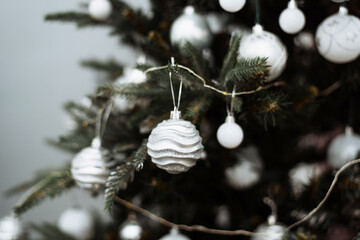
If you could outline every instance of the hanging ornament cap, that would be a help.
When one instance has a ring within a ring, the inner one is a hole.
[[[256,34],[261,34],[263,32],[263,28],[262,25],[258,24],[255,24],[252,29],[253,33]]]
[[[192,6],[187,6],[186,8],[185,6],[184,13],[187,14],[194,14],[195,12],[195,8]]]
[[[170,115],[170,119],[172,119],[176,120],[177,119],[181,119],[181,111],[178,111],[175,107],[174,111],[171,111]]]

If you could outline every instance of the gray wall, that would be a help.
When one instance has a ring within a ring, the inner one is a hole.
[[[63,103],[69,100],[80,101],[85,94],[93,92],[96,82],[96,74],[79,66],[79,60],[95,57],[101,59],[115,58],[125,62],[134,63],[137,54],[134,50],[122,48],[118,43],[118,39],[109,37],[107,29],[96,29],[79,30],[72,24],[48,23],[44,22],[43,18],[46,13],[78,9],[81,1],[67,0],[13,0],[5,1],[0,9],[0,107],[1,111],[0,126],[0,193],[4,191],[11,186],[31,178],[36,170],[44,168],[62,166],[65,162],[70,160],[72,156],[48,146],[45,142],[45,138],[56,137],[67,130],[66,121],[67,117],[62,109]],[[64,209],[78,203],[102,209],[102,198],[93,199],[85,192],[78,190],[73,190],[68,194],[55,200],[48,201],[23,216],[23,220],[42,221],[54,221]],[[19,197],[7,198],[0,194],[0,218],[10,213],[12,207]],[[141,5],[142,1],[136,1],[136,5]]]

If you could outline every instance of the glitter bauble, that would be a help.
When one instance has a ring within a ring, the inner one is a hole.
[[[250,58],[263,57],[267,58],[267,64],[271,66],[269,70],[269,75],[266,81],[270,81],[275,79],[281,75],[285,68],[288,56],[286,47],[276,35],[267,31],[264,31],[261,25],[257,24],[253,27],[252,34],[243,37],[241,41],[239,51],[238,58]]]
[[[70,208],[63,212],[60,216],[58,220],[58,226],[61,231],[73,237],[78,240],[86,240],[91,238],[93,234],[94,230],[94,224],[93,217],[89,211],[79,208]]]
[[[358,17],[348,14],[348,10],[342,6],[339,11],[339,12],[326,18],[318,27],[316,33],[316,42],[319,53],[326,59],[331,62],[336,63],[346,63],[350,62],[354,60],[359,56],[360,52],[360,21]]]
[[[166,235],[160,238],[159,240],[189,240],[191,239],[186,236],[180,233],[178,229],[174,228],[172,228],[169,234]]]
[[[114,168],[118,163],[120,159],[113,158],[108,150],[104,149],[100,146],[101,142],[99,138],[95,138],[93,141],[91,146],[86,148],[82,150],[74,157],[72,161],[71,170],[72,176],[76,182],[79,186],[85,189],[92,190],[96,194],[103,186],[105,184],[110,173],[111,168]]]
[[[212,39],[212,35],[209,27],[205,17],[201,16],[202,15],[196,13],[194,8],[191,6],[189,6],[184,9],[184,13],[175,20],[172,25],[170,31],[170,39],[172,44],[176,45],[180,48],[183,48],[186,42],[190,42],[194,46],[199,49],[203,49],[209,47],[211,43]]]
[[[12,215],[13,216],[7,216],[0,219],[0,240],[13,240],[22,239],[22,237],[24,234],[24,230],[19,218],[16,217]]]
[[[174,110],[172,113],[171,119],[163,121],[151,132],[147,146],[148,148],[148,153],[152,158],[152,162],[156,164],[159,168],[163,169],[172,174],[177,174],[187,171],[196,164],[196,161],[202,157],[203,148],[202,139],[195,127],[191,122],[180,119],[180,112]]]
[[[350,161],[355,160],[358,156],[360,152],[360,135],[353,133],[352,127],[347,127],[345,133],[338,136],[333,139],[330,144],[327,151],[327,160],[330,165],[336,169],[338,169]]]

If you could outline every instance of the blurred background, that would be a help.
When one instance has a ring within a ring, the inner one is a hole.
[[[60,151],[46,144],[46,139],[55,138],[69,129],[71,125],[62,107],[65,102],[69,100],[81,101],[86,94],[92,92],[96,85],[96,74],[80,66],[80,60],[95,58],[99,60],[113,58],[127,64],[133,64],[137,56],[136,51],[121,46],[118,39],[108,37],[109,32],[105,29],[79,30],[71,24],[48,23],[43,20],[46,13],[59,12],[77,9],[83,1],[63,0],[39,0],[35,1],[21,0],[13,0],[5,2],[0,9],[0,102],[1,109],[0,133],[0,216],[8,215],[20,196],[6,198],[3,193],[10,187],[30,179],[37,170],[62,166],[73,157],[69,154]],[[77,189],[54,200],[47,202],[25,214],[23,218],[37,222],[56,220],[63,210],[80,202],[91,208],[102,210],[103,206],[101,195],[95,199],[89,197],[87,192]],[[145,0],[131,2],[131,5],[144,6]]]

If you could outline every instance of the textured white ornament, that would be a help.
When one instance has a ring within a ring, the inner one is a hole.
[[[147,146],[148,148],[148,153],[151,157],[153,162],[160,168],[165,170],[169,173],[174,174],[178,174],[187,171],[196,164],[196,161],[202,157],[203,148],[202,139],[195,127],[191,122],[180,119],[180,111],[172,111],[171,116],[169,120],[165,120],[159,124],[151,132]]]
[[[142,235],[142,233],[143,231],[141,226],[136,219],[136,216],[131,214],[128,218],[121,226],[119,232],[119,236],[121,240],[140,240]]]
[[[181,234],[177,228],[172,228],[169,234],[166,235],[160,238],[159,240],[189,240],[191,239],[186,236],[182,234]]]
[[[218,141],[222,146],[226,148],[231,149],[238,147],[241,143],[243,139],[243,131],[241,127],[236,123],[234,117],[230,115],[229,114],[226,118],[225,123],[224,123],[218,128],[217,133],[217,137]]]
[[[281,75],[285,68],[288,55],[286,47],[276,35],[267,31],[264,31],[261,25],[257,24],[253,27],[253,31],[251,35],[242,38],[239,50],[238,59],[243,58],[268,57],[267,64],[271,66],[269,72],[269,76],[267,80],[268,81],[274,80]]]
[[[261,236],[260,234],[252,237],[251,240],[282,240],[282,239],[285,233],[286,227],[286,226],[280,223],[276,223],[276,217],[272,215],[268,217],[268,222],[260,225],[256,228],[254,232],[257,233],[261,233]]]
[[[194,46],[199,49],[203,49],[209,47],[211,43],[212,39],[212,35],[209,27],[205,17],[201,16],[202,15],[196,13],[194,8],[191,6],[187,6],[184,11],[184,13],[175,20],[172,25],[170,31],[170,39],[172,44],[183,48],[186,42],[190,42]]]
[[[119,160],[115,158],[111,158],[110,152],[100,146],[101,142],[99,138],[95,138],[93,141],[91,146],[86,148],[82,150],[74,157],[72,161],[71,170],[72,176],[76,182],[79,186],[85,189],[91,190],[95,193],[105,184],[110,173],[110,169],[114,167],[118,164]]]
[[[290,0],[286,9],[281,12],[279,19],[279,24],[282,30],[287,33],[289,34],[293,34],[297,33],[301,31],[305,25],[305,16],[301,10],[299,10],[295,1],[296,0]]]
[[[73,237],[78,240],[85,240],[89,239],[93,236],[94,230],[94,221],[93,217],[89,211],[79,208],[70,208],[63,212],[60,216],[58,220],[58,226],[61,231]]]
[[[246,2],[245,0],[219,0],[219,3],[222,8],[226,11],[232,13],[236,12],[242,9],[244,6]]]
[[[289,171],[289,178],[293,193],[296,198],[299,198],[305,189],[306,187],[310,185],[313,179],[318,178],[324,173],[326,172],[327,168],[326,163],[301,163],[297,165],[294,168]]]
[[[0,219],[0,240],[14,240],[21,239],[24,233],[24,230],[22,225],[19,219],[16,217],[12,215],[11,216],[7,216]]]
[[[225,174],[228,184],[237,189],[245,189],[251,187],[259,181],[263,167],[263,163],[257,149],[253,145],[243,149],[237,154],[238,162],[233,166],[225,169]]]
[[[112,7],[111,3],[107,0],[91,0],[91,1],[89,4],[88,9],[90,16],[94,19],[99,21],[103,21],[107,20],[110,15],[112,11]]]
[[[316,42],[319,53],[326,59],[331,62],[336,63],[346,63],[350,62],[354,60],[359,56],[360,52],[360,21],[358,17],[348,14],[348,11],[345,7],[341,6],[339,12],[325,19],[318,27],[316,33]]]
[[[333,168],[338,169],[350,161],[355,160],[360,153],[360,135],[353,133],[352,127],[347,127],[344,134],[339,135],[332,140],[328,148],[327,153],[327,161]]]

